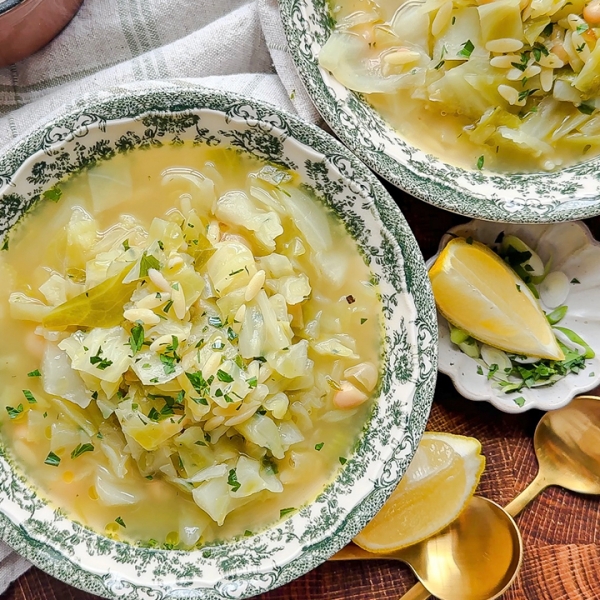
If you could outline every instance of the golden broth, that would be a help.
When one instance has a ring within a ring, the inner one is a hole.
[[[343,280],[331,280],[304,241],[305,251],[299,250],[302,236],[289,217],[281,217],[285,232],[277,237],[275,252],[288,255],[309,278],[312,290],[308,298],[293,307],[293,341],[309,340],[308,357],[314,361],[314,384],[287,391],[289,407],[279,420],[263,407],[278,390],[275,374],[265,382],[270,392],[260,409],[279,425],[292,422],[304,438],[291,444],[281,460],[240,436],[221,433],[216,443],[208,434],[194,446],[176,445],[177,433],[153,451],[142,451],[136,462],[128,444],[115,412],[105,418],[97,404],[120,406],[138,383],[131,368],[125,372],[116,396],[104,398],[102,389],[86,408],[44,390],[46,350],[83,327],[58,328],[53,332],[34,321],[11,318],[10,293],[20,293],[49,305],[49,301],[39,289],[53,274],[65,275],[67,301],[83,289],[86,251],[77,254],[87,242],[88,253],[123,229],[143,228],[147,233],[156,217],[179,224],[186,209],[199,199],[192,179],[162,177],[166,170],[193,169],[214,180],[217,199],[232,190],[248,189],[248,181],[274,194],[277,187],[254,177],[265,164],[233,152],[184,144],[122,154],[62,184],[60,201],[40,203],[10,234],[10,248],[0,256],[0,271],[5,284],[0,291],[0,324],[5,342],[0,349],[1,413],[2,439],[13,459],[42,494],[76,521],[115,538],[163,547],[189,548],[208,541],[256,532],[316,497],[339,468],[354,445],[370,409],[370,400],[346,408],[334,404],[346,368],[365,362],[378,366],[381,340],[380,306],[370,272],[339,220],[327,215],[335,260],[346,263]],[[232,466],[239,456],[255,457],[266,470],[281,481],[284,490],[277,493],[264,489],[238,501],[239,507],[228,512],[221,526],[195,503],[191,491],[197,483],[181,483],[213,462],[227,464],[229,487],[235,491],[236,481]],[[157,395],[176,397],[179,386],[176,379],[144,390],[155,395],[141,398],[132,410],[169,409]],[[167,420],[172,423],[181,418],[181,428],[209,428],[188,395]],[[258,262],[268,253],[244,226],[223,228],[215,234],[227,243],[227,236],[244,236]],[[350,359],[316,351],[318,340],[338,339],[355,349]],[[197,304],[213,307],[216,299],[209,294],[189,309],[190,320],[204,318]],[[74,221],[86,226],[73,247]],[[219,456],[206,461],[206,454],[194,455],[194,449]],[[212,410],[228,411],[219,407],[209,398]],[[154,285],[145,278],[137,288]],[[296,176],[284,185],[295,187]],[[130,322],[124,326],[129,333],[135,325]],[[153,459],[162,469],[152,470]],[[210,328],[211,335],[218,336],[220,331]],[[151,326],[143,325],[147,337]],[[156,458],[166,448],[166,457]]]

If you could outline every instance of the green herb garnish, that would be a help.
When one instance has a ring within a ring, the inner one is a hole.
[[[58,467],[61,461],[60,457],[58,456],[53,452],[49,452],[44,462],[44,464],[46,464],[50,466]]]
[[[474,46],[470,39],[466,41],[466,42],[462,44],[462,49],[458,52],[458,56],[466,58],[470,57],[474,49]]]
[[[155,257],[144,252],[140,260],[140,268],[139,277],[147,277],[149,269],[160,270],[160,262]]]
[[[237,479],[236,469],[230,469],[228,474],[228,478],[227,483],[232,487],[232,491],[234,492],[238,491],[241,486]]]
[[[90,443],[86,443],[82,444],[81,443],[76,446],[76,447],[71,453],[71,458],[74,459],[80,456],[86,452],[90,452],[94,450],[94,446]]]
[[[143,347],[145,335],[144,328],[142,323],[138,322],[132,327],[129,342],[133,356]]]
[[[22,403],[21,403],[15,408],[10,406],[6,406],[6,410],[10,418],[10,419],[14,419],[18,417],[19,415],[23,413],[24,409],[24,407]]]
[[[234,381],[233,377],[228,373],[220,369],[217,372],[217,378],[221,381],[226,383],[230,383]]]
[[[97,354],[89,358],[90,363],[100,370],[104,370],[112,365],[113,361],[106,359],[101,358],[102,351],[102,347],[99,347]]]

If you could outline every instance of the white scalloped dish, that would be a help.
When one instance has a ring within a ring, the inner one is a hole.
[[[438,313],[439,339],[439,370],[450,376],[456,389],[466,398],[478,401],[488,401],[501,411],[512,413],[519,413],[531,409],[552,410],[564,406],[577,395],[592,389],[600,383],[600,315],[597,304],[600,293],[600,243],[593,238],[587,226],[580,222],[539,225],[525,225],[487,222],[474,220],[453,228],[441,239],[438,253],[426,262],[429,269],[441,251],[453,236],[469,237],[491,246],[501,233],[517,236],[536,252],[545,264],[551,261],[550,272],[562,271],[567,277],[569,282],[569,291],[565,303],[569,309],[559,325],[579,334],[595,352],[596,356],[585,361],[585,367],[577,373],[570,373],[552,385],[532,388],[523,387],[520,391],[507,394],[496,386],[479,367],[477,361],[461,351],[450,339],[450,330],[446,319]],[[546,306],[540,299],[543,309],[548,313],[556,307]]]

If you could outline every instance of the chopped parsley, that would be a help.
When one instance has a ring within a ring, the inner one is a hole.
[[[485,159],[484,155],[480,155],[477,161],[477,169],[480,170],[483,168]]]
[[[245,381],[250,388],[256,388],[257,386],[257,377],[252,377]]]
[[[71,458],[74,459],[78,457],[87,452],[90,452],[94,450],[94,446],[90,443],[86,443],[82,444],[81,443],[76,446],[76,447],[71,453]]]
[[[50,466],[58,467],[61,461],[61,458],[53,452],[49,452],[44,462],[44,464],[46,464]]]
[[[134,355],[143,347],[145,335],[144,328],[142,323],[138,322],[132,327],[129,342],[133,355]]]
[[[234,381],[233,377],[228,373],[220,369],[217,372],[217,378],[221,381],[226,383],[230,383]]]
[[[184,372],[186,376],[194,388],[196,392],[203,396],[209,391],[210,384],[205,380],[201,372],[197,372],[193,373]]]
[[[238,491],[241,486],[242,485],[238,482],[237,477],[236,469],[230,469],[228,474],[228,478],[227,482],[229,486],[231,486],[233,492],[234,492]]]
[[[30,390],[22,390],[23,394],[27,400],[29,404],[36,404],[37,402],[36,398],[35,398]]]
[[[532,52],[534,59],[538,62],[541,60],[542,56],[548,56],[549,54],[549,50],[543,45],[535,42]]]
[[[581,104],[576,108],[582,113],[587,115],[591,115],[595,110],[595,107],[585,104]]]
[[[163,367],[165,375],[169,375],[175,373],[175,362],[176,358],[167,354],[161,354],[159,357]]]
[[[570,282],[572,284],[580,284],[580,282],[577,278],[573,278]]]
[[[296,509],[293,507],[290,507],[286,508],[280,509],[280,518],[295,511]]]
[[[342,465],[346,464],[347,460],[345,457],[338,457],[338,459],[341,465]]]
[[[174,301],[173,300],[169,300],[162,309],[165,314],[167,314],[170,310],[173,305]]]
[[[520,397],[514,398],[513,401],[517,406],[522,407],[523,407],[526,401],[521,395]]]
[[[10,419],[14,419],[18,417],[19,415],[23,413],[24,409],[24,407],[22,403],[21,403],[15,408],[10,406],[6,406],[6,410],[10,418]]]
[[[121,527],[126,528],[126,525],[123,519],[119,516],[116,519],[115,517],[115,522],[121,526]]]
[[[319,442],[321,443],[318,443],[314,446],[315,450],[319,451],[323,448],[324,444],[324,442]]]
[[[27,377],[40,377],[41,375],[40,371],[37,369],[28,373],[27,372]]]
[[[139,277],[147,277],[149,269],[160,270],[160,262],[155,257],[144,252],[140,260],[140,268]]]
[[[101,358],[102,351],[102,347],[99,347],[97,354],[89,358],[90,363],[100,370],[104,370],[112,365],[113,361],[106,359]]]
[[[128,239],[127,239],[123,241],[122,245],[125,251],[127,251],[131,248],[130,247]]]
[[[536,88],[532,88],[530,89],[524,90],[520,92],[518,96],[518,100],[519,102],[525,100],[531,95],[538,91],[538,89]]]
[[[462,49],[458,52],[458,56],[466,58],[470,57],[474,49],[474,46],[470,39],[466,41],[466,42],[462,44]]]

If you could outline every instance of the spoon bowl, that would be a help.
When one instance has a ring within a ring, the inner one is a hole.
[[[540,466],[540,471],[544,472],[547,480],[571,491],[588,494],[600,494],[600,398],[592,396],[580,396],[562,409],[546,413],[536,428],[534,439],[535,450]]]
[[[515,517],[542,491],[547,487],[554,485],[579,493],[600,495],[600,398],[595,396],[579,396],[563,408],[547,412],[538,423],[534,436],[534,446],[539,465],[539,472],[527,488],[505,507],[507,512]]]
[[[373,554],[350,544],[333,556],[331,560],[376,559],[386,559],[399,560],[409,565],[425,588],[424,594],[415,592],[412,598],[425,598],[432,594],[442,600],[491,600],[501,595],[513,583],[521,564],[523,551],[521,535],[512,517],[502,508],[490,500],[475,496],[455,521],[437,534],[421,542],[392,553],[384,554]]]

